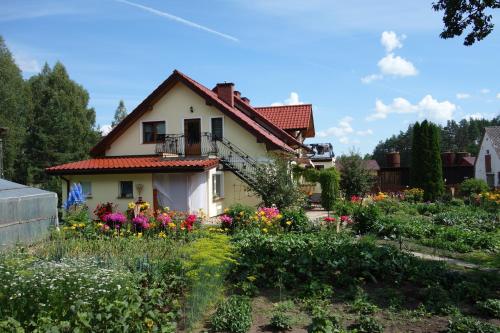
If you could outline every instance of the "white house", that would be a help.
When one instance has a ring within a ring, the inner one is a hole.
[[[492,127],[486,127],[481,143],[480,150],[476,159],[475,166],[475,178],[485,180],[490,187],[500,187],[500,126],[494,126]]]
[[[297,158],[310,149],[303,144],[303,139],[314,136],[314,125],[311,105],[302,105],[283,107],[253,107],[249,100],[234,89],[234,83],[219,83],[212,90],[176,70],[160,85],[132,112],[91,150],[91,159],[69,163],[48,168],[47,173],[60,176],[63,180],[62,196],[64,201],[72,183],[80,183],[87,197],[87,204],[91,208],[102,202],[112,202],[118,205],[118,209],[125,210],[129,202],[140,199],[150,202],[155,209],[166,206],[176,210],[194,212],[202,209],[210,216],[218,215],[227,207],[236,202],[252,205],[257,204],[261,199],[246,190],[254,185],[255,173],[260,171],[256,164],[267,160],[267,154],[272,151],[279,152],[291,158]]]

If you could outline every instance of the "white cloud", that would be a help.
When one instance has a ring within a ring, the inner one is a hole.
[[[107,135],[111,130],[112,128],[110,124],[107,124],[103,125],[100,129],[103,136]]]
[[[500,99],[500,91],[498,94],[497,92],[496,98],[499,99]]]
[[[114,0],[117,2],[123,3],[133,7],[135,7],[154,14],[185,25],[194,28],[199,29],[204,31],[235,42],[239,42],[239,39],[233,36],[220,32],[199,24],[175,15],[149,7],[129,1],[125,0]]]
[[[386,104],[377,99],[375,103],[375,113],[367,117],[366,120],[372,121],[370,120],[385,119],[390,113],[403,114],[418,114],[419,117],[428,118],[432,120],[441,121],[447,120],[452,118],[458,106],[448,101],[439,101],[435,99],[430,95],[426,95],[417,104],[413,104],[404,98],[400,97],[393,99],[392,104]]]
[[[368,75],[362,78],[361,79],[362,83],[367,84],[368,84],[376,80],[380,80],[383,79],[383,75],[379,74],[370,74],[372,75]]]
[[[491,90],[487,88],[484,88],[479,91],[483,94],[487,94],[490,93]]]
[[[362,130],[356,131],[356,134],[359,136],[366,136],[371,135],[373,134],[373,130],[369,129],[365,130]]]
[[[409,61],[399,56],[394,56],[393,52],[388,54],[378,62],[378,66],[383,75],[388,75],[399,76],[403,77],[408,76],[414,76],[418,74],[418,72],[414,65]]]
[[[467,99],[471,97],[471,95],[467,93],[457,93],[456,96],[457,99]]]
[[[385,48],[387,53],[389,53],[395,50],[395,49],[402,48],[403,46],[402,42],[406,37],[405,35],[397,36],[397,34],[393,31],[384,31],[381,36],[381,42],[382,44]]]
[[[368,84],[374,81],[383,79],[386,76],[404,77],[417,75],[418,71],[412,62],[400,56],[393,54],[395,50],[403,47],[402,41],[407,37],[404,34],[399,36],[393,31],[384,31],[381,36],[381,43],[384,47],[386,51],[386,55],[377,62],[380,73],[368,75],[361,78],[361,83]]]
[[[17,53],[13,55],[16,63],[23,72],[28,73],[36,73],[40,72],[41,68],[41,67],[39,63],[36,59],[30,57],[24,54],[18,53]]]
[[[341,118],[337,125],[324,130],[317,133],[317,136],[323,138],[329,137],[333,137],[337,139],[342,144],[356,143],[360,140],[352,140],[351,137],[352,135],[359,136],[367,136],[373,134],[373,130],[369,129],[365,130],[357,130],[356,132],[352,126],[353,118],[349,116]]]
[[[289,97],[282,102],[276,102],[271,104],[271,106],[275,106],[292,105],[297,105],[304,104],[304,102],[300,101],[300,100],[299,96],[297,92],[291,92]]]

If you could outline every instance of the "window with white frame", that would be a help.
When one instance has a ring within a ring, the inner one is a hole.
[[[92,196],[92,189],[91,182],[89,181],[81,181],[80,184],[81,185],[83,194],[85,198],[93,197]]]
[[[213,198],[223,198],[224,196],[224,183],[223,172],[216,172],[216,173],[212,175],[212,186]]]

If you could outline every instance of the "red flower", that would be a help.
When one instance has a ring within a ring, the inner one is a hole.
[[[332,217],[326,217],[325,216],[324,221],[330,223],[336,221],[336,218]]]

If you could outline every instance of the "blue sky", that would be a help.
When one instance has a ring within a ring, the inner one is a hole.
[[[0,5],[0,31],[26,77],[36,74],[46,61],[52,65],[60,59],[72,77],[90,92],[90,105],[96,109],[98,125],[104,126],[110,123],[119,100],[123,98],[129,112],[176,68],[209,87],[223,81],[234,82],[237,88],[257,106],[275,103],[313,103],[317,137],[309,142],[332,141],[337,155],[355,148],[362,153],[371,152],[378,141],[405,129],[409,123],[426,118],[443,124],[447,119],[459,120],[465,117],[492,117],[500,114],[500,26],[485,40],[471,47],[462,46],[462,38],[443,40],[438,37],[442,27],[440,14],[432,12],[430,0],[401,1],[391,0],[354,0],[350,1],[316,0],[161,0],[50,0],[22,1],[1,0]]]

